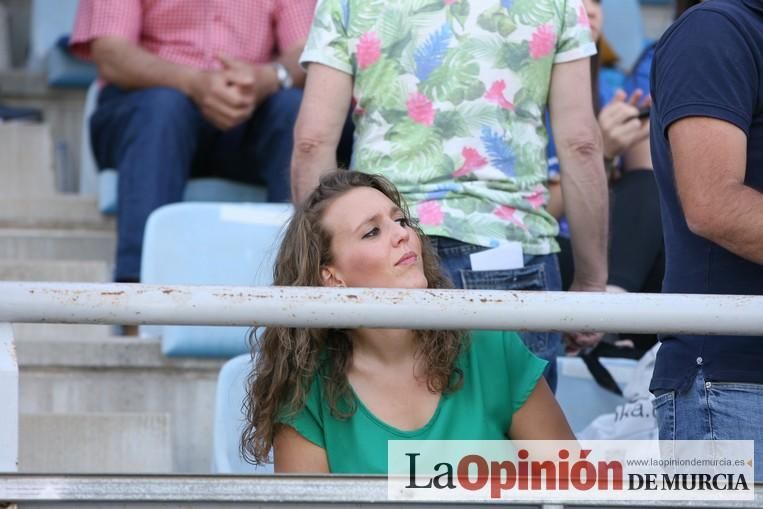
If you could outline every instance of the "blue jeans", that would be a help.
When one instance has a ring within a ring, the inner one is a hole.
[[[556,254],[537,256],[524,256],[525,267],[517,269],[492,271],[471,271],[470,254],[486,250],[487,248],[444,237],[429,237],[439,257],[441,267],[458,289],[502,290],[534,290],[561,291],[561,277]],[[544,375],[551,389],[555,391],[557,378],[556,358],[562,349],[561,334],[553,332],[519,332],[528,349],[548,362]]]
[[[193,175],[211,175],[266,186],[269,201],[288,201],[290,196],[289,181],[289,168],[293,142],[292,134],[302,95],[301,90],[292,89],[280,91],[262,103],[249,120],[223,133],[207,121],[193,102],[179,91],[171,88],[151,88],[129,92],[110,85],[101,91],[97,108],[91,119],[92,146],[99,168],[115,168],[118,172],[118,212],[115,281],[135,281],[139,280],[142,243],[146,220],[152,211],[163,205],[180,201],[188,178]]]
[[[763,481],[763,384],[726,382],[718,382],[706,380],[703,370],[699,369],[697,376],[692,384],[682,391],[656,391],[653,404],[659,429],[659,440],[754,440],[754,456],[755,478],[758,482]]]

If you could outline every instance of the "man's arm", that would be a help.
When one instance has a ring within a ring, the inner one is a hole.
[[[304,96],[295,128],[294,145],[291,168],[292,196],[294,203],[301,203],[317,185],[321,176],[336,169],[336,151],[352,97],[352,76],[322,64],[311,63],[307,77]]]
[[[590,71],[588,58],[565,63],[557,64],[553,66],[549,105],[552,128],[561,168],[561,180],[565,213],[570,226],[575,272],[571,290],[582,291],[604,291],[607,279],[608,189],[603,163],[603,154],[601,134],[594,113],[590,91]]]
[[[752,262],[763,265],[763,194],[744,184],[747,160],[747,136],[743,130],[731,123],[717,119],[705,117],[686,117],[669,126],[668,133],[674,165],[674,174],[678,194],[689,229],[693,232]]]

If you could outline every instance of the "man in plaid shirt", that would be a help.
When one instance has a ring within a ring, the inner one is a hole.
[[[119,170],[118,239],[115,281],[139,281],[142,237],[147,217],[156,208],[181,199],[188,176],[208,173],[267,186],[269,202],[289,200],[289,164],[292,147],[292,131],[301,98],[305,75],[298,62],[311,22],[316,0],[81,0],[71,41],[73,53],[96,62],[103,85],[91,124],[93,148],[100,167]]]

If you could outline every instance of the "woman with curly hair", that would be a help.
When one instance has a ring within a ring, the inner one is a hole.
[[[459,331],[357,328],[349,330],[269,327],[258,342],[255,368],[250,377],[246,404],[247,425],[242,438],[242,450],[246,458],[258,463],[268,462],[272,448],[276,472],[323,473],[385,473],[387,469],[387,441],[405,439],[431,440],[560,439],[574,438],[564,416],[542,375],[546,362],[531,354],[514,332],[479,331],[469,334]],[[356,172],[340,171],[322,177],[319,185],[297,210],[287,229],[274,268],[274,284],[281,286],[373,287],[398,288],[447,288],[451,285],[439,268],[438,260],[422,231],[413,223],[396,188],[383,177]]]

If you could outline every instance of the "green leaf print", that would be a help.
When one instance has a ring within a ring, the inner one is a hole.
[[[471,132],[466,122],[461,114],[456,111],[439,111],[435,119],[434,126],[440,133],[440,136],[445,140],[456,137],[464,137],[469,136]]]
[[[396,63],[384,57],[382,57],[373,65],[363,70],[358,70],[356,88],[362,91],[362,100],[383,109],[405,109],[404,94],[398,79],[400,72]]]
[[[544,2],[536,0],[514,0],[511,12],[515,20],[524,25],[539,26],[555,19],[557,14],[556,9],[557,2],[548,1]]]
[[[385,0],[348,0],[350,3],[350,20],[348,32],[351,37],[358,37],[364,33],[373,29],[379,20],[379,12],[383,12]]]
[[[457,20],[463,30],[465,27],[465,23],[469,15],[470,9],[470,5],[468,1],[459,1],[449,6],[449,11],[452,16]]]
[[[470,55],[463,51],[451,49],[447,55],[442,65],[433,71],[426,80],[419,85],[422,92],[436,101],[448,101],[456,105],[460,104],[465,100],[473,100],[482,96],[485,91],[485,86],[479,78],[480,65]]]
[[[415,15],[423,13],[432,12],[436,12],[443,7],[443,0],[424,0],[423,5],[414,6],[412,9],[412,13]]]
[[[483,102],[476,102],[462,105],[458,110],[466,122],[468,129],[472,132],[477,132],[481,131],[483,127],[488,127],[493,129],[497,129],[501,126],[502,120],[499,114],[499,108],[492,104],[487,104]]]
[[[520,72],[523,84],[528,84],[521,90],[526,90],[529,100],[536,103],[545,105],[547,101],[548,89],[548,84],[552,63],[552,54],[540,60],[536,60],[530,65],[525,66]]]
[[[505,10],[499,6],[484,12],[479,16],[477,22],[480,27],[490,32],[498,32],[502,37],[506,37],[516,30],[517,26],[510,16],[506,14]]]
[[[520,43],[504,43],[501,48],[496,64],[498,68],[507,68],[517,72],[530,61],[529,44],[526,40]]]
[[[393,144],[393,152],[396,169],[401,170],[421,172],[416,174],[423,180],[427,180],[437,175],[438,167],[442,162],[443,152],[442,141],[435,128],[416,123],[408,118],[392,127],[385,137]]]

